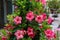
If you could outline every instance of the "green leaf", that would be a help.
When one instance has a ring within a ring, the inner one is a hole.
[[[32,40],[29,36],[28,40]]]
[[[0,35],[0,40],[2,40],[1,37]]]
[[[33,40],[29,37],[28,38],[24,38],[21,40]]]
[[[7,35],[6,31],[7,30],[3,29],[1,30],[0,31],[4,34],[2,35]]]

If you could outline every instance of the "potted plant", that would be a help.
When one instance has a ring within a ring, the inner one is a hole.
[[[15,4],[17,5],[15,6],[15,12],[11,14],[10,14],[7,17],[8,22],[6,23],[4,28],[5,30],[8,30],[7,33],[9,35],[7,38],[7,39],[6,39],[6,37],[4,36],[3,37],[1,36],[2,38],[0,38],[5,40],[51,40],[51,38],[55,38],[55,33],[51,30],[51,26],[50,26],[53,20],[52,18],[49,17],[48,18],[45,12],[42,12],[45,9],[43,8],[42,2],[38,0],[37,2],[36,0],[16,0]],[[44,3],[44,0],[43,3]],[[42,13],[40,14],[40,13]],[[42,8],[43,8],[43,9]],[[42,10],[42,11],[41,10]],[[40,24],[40,25],[39,25]],[[5,32],[4,33],[5,33]]]
[[[51,0],[53,1],[48,1],[48,6],[51,12],[51,13],[55,14],[52,16],[56,18],[57,16],[58,18],[57,11],[60,7],[59,3],[60,5],[59,1],[55,0]]]

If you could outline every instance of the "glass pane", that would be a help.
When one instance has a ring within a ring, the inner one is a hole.
[[[10,14],[12,13],[12,0],[7,0],[6,5],[7,3],[7,13]]]

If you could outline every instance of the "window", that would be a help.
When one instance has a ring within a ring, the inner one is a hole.
[[[0,0],[0,29],[4,27],[4,23],[5,24],[7,19],[6,18],[7,14],[11,14],[12,12],[12,0]]]

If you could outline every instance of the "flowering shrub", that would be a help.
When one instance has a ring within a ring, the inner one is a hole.
[[[15,12],[12,14],[7,16],[8,20],[8,23],[4,26],[7,26],[3,28],[6,30],[8,31],[6,31],[8,35],[7,38],[7,39],[6,38],[4,35],[2,38],[2,40],[6,39],[5,40],[47,40],[49,37],[49,39],[53,38],[55,34],[51,29],[50,24],[52,23],[52,19],[46,16],[48,15],[43,11],[44,9],[44,7],[43,7],[45,4],[45,0],[41,1],[43,0],[39,1],[41,0],[16,0],[15,5]]]

